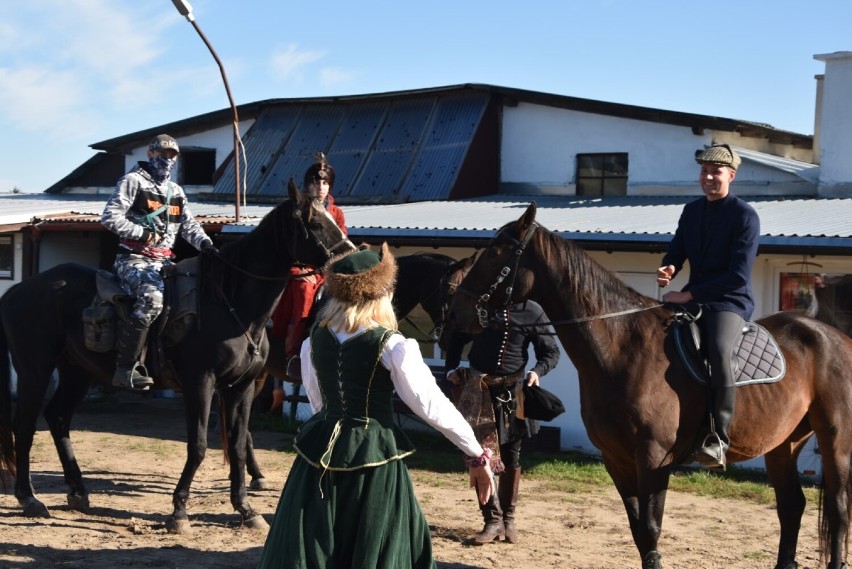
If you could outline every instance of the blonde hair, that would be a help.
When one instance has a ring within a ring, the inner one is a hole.
[[[397,330],[398,324],[391,300],[391,296],[386,294],[376,299],[366,301],[362,303],[350,303],[332,296],[328,298],[317,317],[317,326],[352,333],[359,329],[372,327],[376,324],[392,330]]]

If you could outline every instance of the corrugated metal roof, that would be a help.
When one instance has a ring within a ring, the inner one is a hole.
[[[684,204],[700,196],[658,197],[629,197],[586,199],[572,196],[490,196],[462,201],[350,207],[345,209],[347,224],[353,236],[365,237],[393,235],[441,238],[487,238],[505,224],[519,218],[533,200],[537,205],[537,222],[568,239],[599,241],[614,241],[667,242],[672,236]],[[830,247],[852,247],[852,198],[828,199],[784,197],[750,197],[746,200],[753,205],[761,219],[761,244]]]
[[[743,159],[766,166],[793,174],[813,184],[817,184],[819,180],[820,166],[818,165],[777,156],[739,147],[733,147],[736,151]]]
[[[381,239],[393,237],[432,239],[488,239],[503,225],[520,217],[533,200],[537,205],[537,222],[568,239],[605,242],[664,243],[671,238],[684,204],[700,196],[656,197],[626,197],[587,199],[571,196],[490,196],[458,201],[428,201],[403,204],[355,205],[343,207],[350,234],[355,239]],[[761,246],[813,247],[842,249],[852,247],[852,198],[748,197],[747,201],[753,205],[761,219]],[[0,195],[0,225],[20,224],[50,216],[50,221],[97,221],[107,198],[38,194]],[[233,219],[233,206],[219,202],[190,201],[193,214],[203,221]],[[228,223],[224,230],[237,233],[249,231],[274,205],[250,205],[241,209],[242,223]]]
[[[487,92],[473,91],[424,94],[418,97],[369,99],[342,102],[270,104],[258,117],[244,137],[246,153],[251,160],[247,167],[246,184],[248,195],[278,196],[291,176],[301,187],[303,173],[311,163],[315,152],[324,151],[335,168],[337,184],[333,193],[337,199],[358,198],[374,201],[417,201],[449,198],[463,162],[489,101]],[[214,194],[230,195],[233,191],[233,160],[226,164],[213,189]]]

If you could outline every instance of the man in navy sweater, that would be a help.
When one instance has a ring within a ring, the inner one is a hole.
[[[752,207],[730,192],[730,184],[734,181],[741,159],[727,144],[721,144],[696,152],[696,160],[700,166],[699,182],[706,197],[687,204],[683,210],[674,236],[657,272],[657,281],[660,287],[667,286],[688,260],[690,269],[689,279],[682,291],[669,291],[661,298],[666,303],[685,304],[693,300],[702,306],[702,315],[698,322],[705,342],[710,370],[711,428],[694,458],[703,466],[717,471],[726,469],[726,454],[730,441],[728,433],[735,406],[735,380],[731,362],[733,349],[745,322],[750,319],[754,308],[751,280],[752,270],[757,253],[760,228],[759,217]]]

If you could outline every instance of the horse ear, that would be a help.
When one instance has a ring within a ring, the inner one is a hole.
[[[288,190],[289,198],[293,201],[297,203],[300,193],[292,177],[290,177],[288,183]]]
[[[518,236],[525,234],[527,230],[531,227],[535,220],[537,206],[535,201],[531,202],[526,211],[521,217],[518,222]]]

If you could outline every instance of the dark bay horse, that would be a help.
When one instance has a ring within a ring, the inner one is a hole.
[[[268,349],[265,325],[284,287],[289,267],[295,262],[321,267],[331,255],[355,248],[321,206],[297,190],[291,180],[288,199],[270,211],[250,234],[223,247],[217,257],[202,257],[198,323],[180,343],[165,351],[183,390],[188,442],[186,463],[173,495],[174,510],[167,523],[168,530],[181,533],[189,528],[187,509],[191,482],[206,453],[208,416],[214,390],[220,398],[228,448],[231,503],[247,527],[266,527],[266,522],[247,502],[245,486],[246,448],[251,446],[248,422],[254,383],[265,362]],[[43,411],[58,452],[69,489],[67,498],[70,508],[85,511],[89,508],[88,492],[72,448],[70,433],[71,418],[93,381],[109,385],[115,364],[114,352],[96,354],[83,346],[81,313],[95,295],[95,269],[75,264],[61,264],[13,286],[0,300],[0,355],[0,443],[3,465],[15,474],[15,495],[27,517],[49,517],[48,509],[35,497],[30,474],[30,452],[37,420],[53,370],[59,373],[58,387]],[[18,399],[13,424],[11,412],[9,353],[18,375]]]
[[[438,253],[419,252],[396,257],[398,268],[397,282],[393,299],[394,309],[398,320],[402,321],[419,304],[429,316],[432,323],[432,331],[420,331],[435,340],[440,336],[452,295],[474,260],[473,256],[460,260]],[[288,377],[283,338],[270,336],[270,351],[265,370],[268,374],[283,380],[292,381]],[[266,380],[264,376],[257,381]]]
[[[459,329],[475,333],[490,323],[494,309],[529,298],[539,301],[554,326],[563,347],[578,371],[582,420],[624,502],[632,534],[645,569],[662,568],[657,548],[671,468],[690,459],[705,421],[706,388],[689,377],[668,331],[673,313],[653,299],[640,295],[584,253],[579,247],[536,224],[534,202],[518,220],[502,227],[483,252],[460,286],[451,306],[450,321]],[[796,569],[795,555],[805,500],[795,462],[807,439],[815,432],[822,455],[825,477],[820,510],[820,559],[831,569],[843,568],[850,514],[850,471],[852,464],[852,339],[821,321],[792,313],[778,313],[757,321],[773,334],[787,361],[787,374],[780,382],[741,386],[731,430],[730,462],[738,462],[764,455],[768,477],[775,491],[781,535],[775,569]]]

